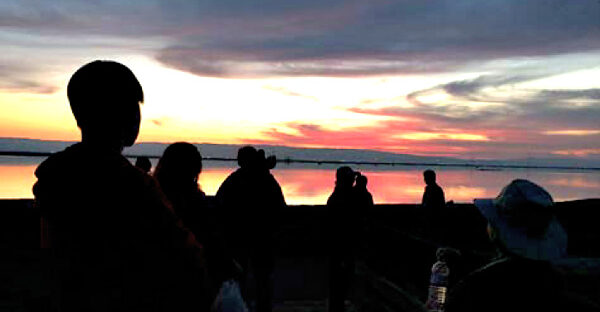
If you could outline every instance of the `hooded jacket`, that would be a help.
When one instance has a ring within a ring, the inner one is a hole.
[[[168,304],[172,310],[174,302],[183,304],[186,295],[172,286],[186,284],[190,289],[199,289],[200,264],[197,257],[199,246],[190,232],[183,227],[173,212],[154,179],[133,166],[127,159],[118,153],[99,150],[81,142],[51,156],[38,167],[35,173],[38,179],[33,188],[36,204],[39,208],[42,220],[42,247],[48,247],[52,256],[50,260],[51,275],[57,291],[55,304],[64,311],[87,310],[88,305],[105,305],[105,310],[145,310],[168,310]]]

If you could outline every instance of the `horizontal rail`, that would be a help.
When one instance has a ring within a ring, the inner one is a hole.
[[[389,166],[412,167],[416,166],[423,167],[429,166],[434,167],[470,168],[472,169],[483,170],[518,169],[538,169],[569,170],[600,171],[600,167],[564,166],[536,165],[486,164],[460,163],[414,162],[384,162],[362,161],[332,160],[323,160],[295,159],[285,158],[283,159],[277,159],[277,163],[294,164],[315,164],[320,165],[324,164],[343,165],[358,165]],[[0,151],[0,156],[14,156],[37,157],[46,157],[54,154],[50,152],[7,151]],[[236,158],[216,157],[202,157],[203,160],[208,161],[238,162]],[[156,159],[161,157],[157,155],[149,155],[125,154],[124,156],[129,158],[146,157]]]

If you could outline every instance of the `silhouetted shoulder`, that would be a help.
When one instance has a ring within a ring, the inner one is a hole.
[[[243,177],[243,173],[240,168],[229,175],[220,186],[217,191],[215,195],[216,200],[220,204],[224,204],[225,201],[232,199],[231,196],[233,192],[234,192],[241,186]]]
[[[86,192],[98,192],[102,190],[84,187],[107,181],[102,180],[103,176],[110,175],[116,179],[127,179],[133,189],[140,186],[152,189],[157,189],[156,181],[133,166],[126,158],[119,154],[111,153],[105,153],[90,148],[81,143],[77,143],[60,152],[55,153],[42,162],[35,171],[35,176],[39,179],[34,188],[39,189],[39,185],[43,184],[48,187],[53,188],[63,188],[67,185],[72,185],[75,187],[86,189]]]
[[[556,311],[551,308],[562,305],[561,294],[563,287],[562,280],[559,273],[547,262],[520,259],[504,258],[491,263],[468,275],[454,287],[449,292],[446,310],[450,312],[459,311]]]

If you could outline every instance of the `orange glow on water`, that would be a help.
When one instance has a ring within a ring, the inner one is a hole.
[[[222,182],[226,179],[229,174],[235,170],[231,168],[227,168],[217,167],[215,168],[203,168],[202,172],[200,176],[198,182],[202,190],[208,195],[214,195],[217,191]]]
[[[34,173],[37,165],[30,164],[32,165],[0,165],[0,199],[13,198],[33,198],[32,187],[36,180]]]
[[[600,172],[565,172],[510,170],[504,171],[444,170],[437,168],[438,183],[443,187],[447,201],[470,202],[475,198],[491,198],[496,196],[504,185],[517,178],[525,178],[539,184],[548,190],[557,201],[600,197]],[[283,164],[271,171],[281,186],[287,203],[291,205],[308,204],[325,204],[334,187],[335,181],[335,169],[327,168],[290,168]],[[355,168],[368,177],[368,188],[373,196],[375,203],[420,203],[424,186],[421,169],[398,168],[397,170],[385,170],[373,167]],[[33,198],[31,188],[35,181],[34,171],[39,160],[22,163],[14,162],[0,163],[0,198]],[[207,162],[199,179],[200,186],[207,195],[214,195],[225,178],[237,168],[230,167],[216,167],[214,163]]]

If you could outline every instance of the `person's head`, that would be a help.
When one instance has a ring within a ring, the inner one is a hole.
[[[367,177],[357,172],[356,182],[356,186],[357,188],[366,189],[368,181]]]
[[[239,167],[258,172],[268,172],[268,170],[273,169],[276,165],[276,157],[274,156],[265,157],[265,151],[262,149],[257,150],[251,146],[244,146],[238,150],[238,154],[237,159]]]
[[[170,145],[166,148],[156,167],[154,175],[162,186],[165,184],[174,185],[197,185],[197,180],[202,168],[202,157],[196,146],[186,142],[178,142]]]
[[[254,163],[255,163],[258,156],[258,153],[256,149],[252,146],[244,146],[238,150],[237,160],[240,167],[246,169],[252,167]]]
[[[142,156],[136,158],[135,166],[142,170],[142,171],[146,173],[150,172],[152,165],[148,157]]]
[[[139,134],[140,114],[139,104],[143,102],[143,91],[139,82],[131,70],[122,64],[112,61],[104,61],[96,60],[81,67],[71,77],[67,87],[67,94],[73,114],[82,133],[82,137],[98,141],[103,141],[124,146],[132,146]]]
[[[424,180],[427,185],[432,185],[436,183],[436,174],[433,170],[429,169],[428,169],[423,172]]]
[[[501,250],[519,256],[535,260],[550,260],[562,257],[566,254],[567,234],[557,220],[555,208],[551,195],[541,187],[527,180],[518,179],[505,186],[496,199],[476,199],[475,204],[482,214],[488,221],[488,233],[492,241],[498,244]]]
[[[351,188],[353,185],[355,180],[356,174],[350,167],[346,166],[342,166],[337,169],[336,174],[336,187],[341,188]]]

